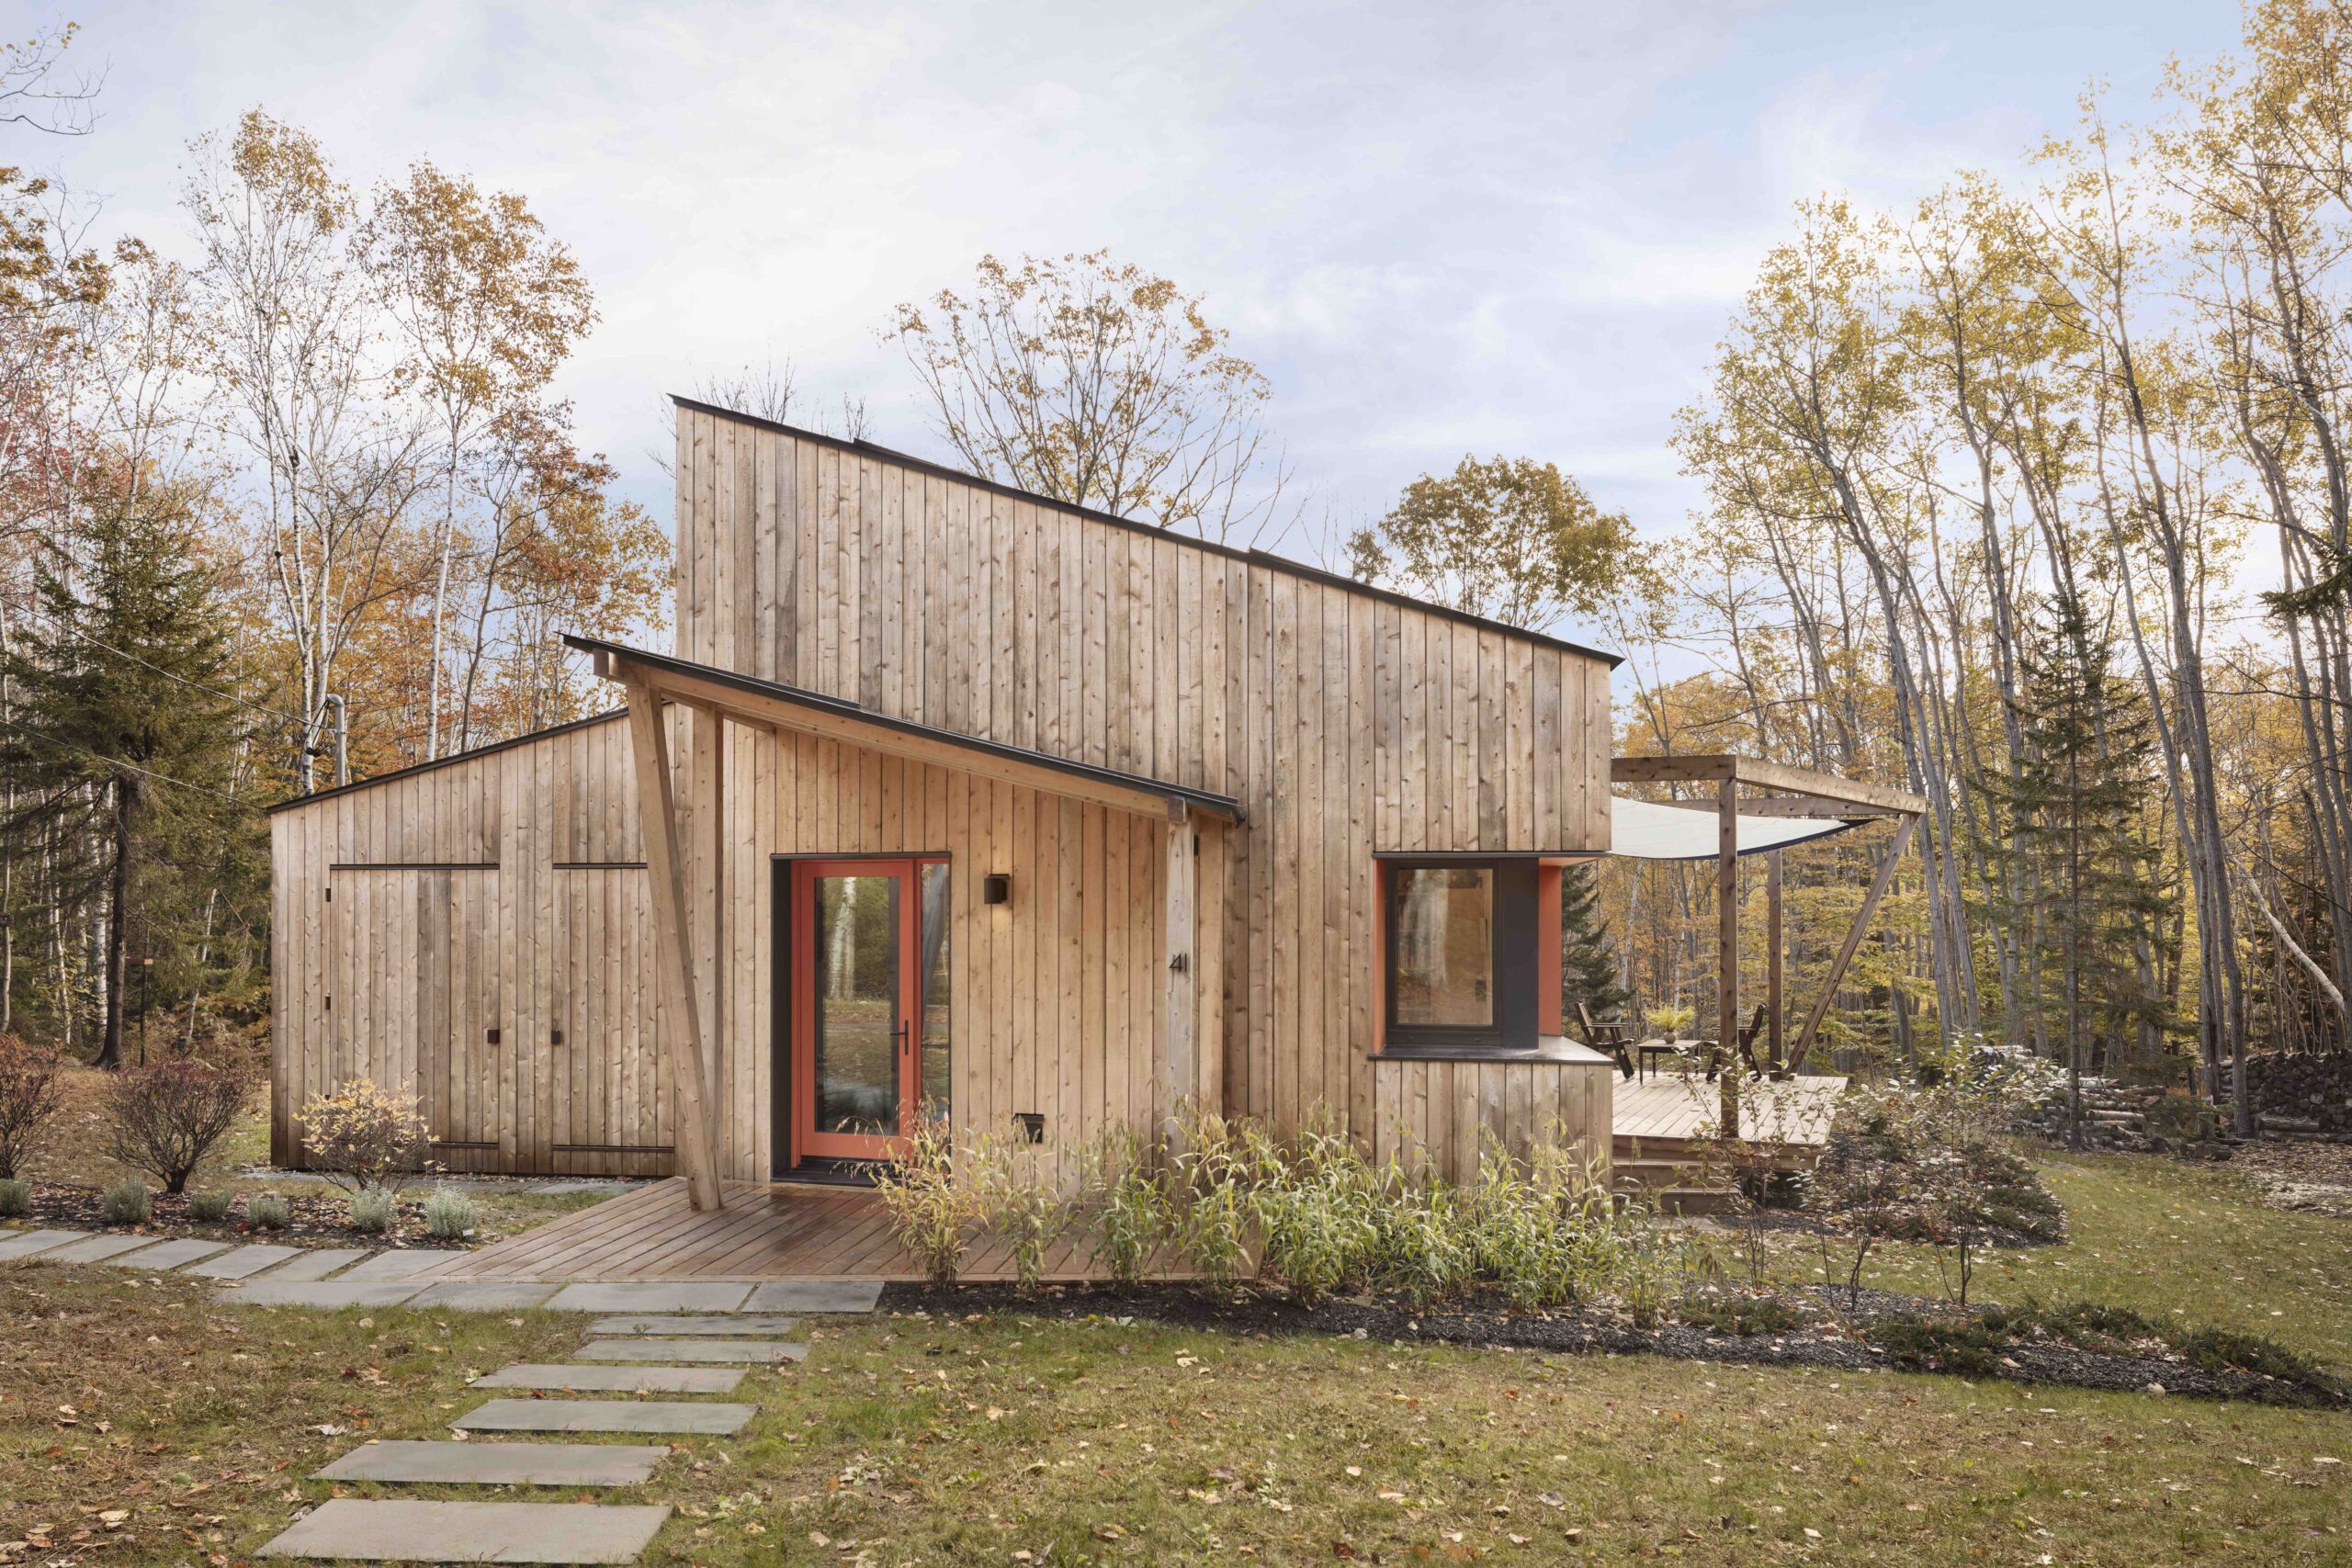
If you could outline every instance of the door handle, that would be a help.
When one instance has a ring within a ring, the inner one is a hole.
[[[911,1055],[911,1043],[910,1035],[910,1021],[902,1021],[899,1025],[897,1031],[902,1055]]]

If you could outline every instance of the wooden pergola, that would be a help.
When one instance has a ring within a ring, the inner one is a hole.
[[[1850,824],[1881,817],[1894,820],[1896,829],[1881,856],[1866,895],[1792,1042],[1784,1049],[1781,849],[1766,849],[1768,908],[1765,1072],[1778,1078],[1798,1070],[1891,882],[1899,859],[1911,844],[1927,802],[1912,793],[1730,753],[1703,755],[1615,757],[1611,763],[1613,784],[1711,784],[1715,785],[1717,832],[1718,989],[1717,1027],[1726,1062],[1739,1027],[1739,819],[1742,816],[1808,818]],[[1736,1071],[1722,1074],[1722,1134],[1736,1137],[1740,1130]],[[1742,788],[1758,793],[1743,801]]]

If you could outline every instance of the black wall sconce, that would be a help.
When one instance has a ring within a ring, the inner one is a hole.
[[[1045,1118],[1042,1112],[1025,1111],[1016,1113],[1014,1119],[1029,1145],[1042,1145],[1044,1137]]]
[[[1010,902],[1010,874],[986,874],[982,880],[983,903],[987,905],[1001,905]]]

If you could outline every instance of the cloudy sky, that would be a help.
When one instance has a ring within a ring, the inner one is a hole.
[[[1472,449],[1556,460],[1653,533],[1677,527],[1692,499],[1665,443],[1758,252],[1784,231],[1792,200],[1830,187],[1900,207],[1964,165],[2010,169],[2035,137],[2068,127],[2084,85],[2103,76],[2125,115],[2140,112],[2167,54],[2203,59],[2231,46],[2237,12],[2226,0],[1978,0],[1978,4],[1317,5],[582,6],[127,3],[58,6],[34,0],[33,17],[84,24],[74,55],[107,74],[96,130],[78,141],[0,143],[0,160],[46,166],[107,202],[100,231],[136,232],[184,251],[174,201],[186,141],[257,105],[317,134],[355,183],[389,176],[420,155],[523,195],[585,264],[604,320],[563,379],[587,438],[622,464],[629,490],[668,519],[666,487],[647,449],[666,440],[657,394],[749,361],[790,359],[812,399],[864,396],[875,440],[942,456],[902,363],[876,338],[890,305],[967,277],[977,256],[1106,247],[1195,289],[1274,384],[1272,417],[1321,517],[1346,526],[1383,509],[1403,483]],[[1319,558],[1325,541],[1307,536],[1284,548]]]

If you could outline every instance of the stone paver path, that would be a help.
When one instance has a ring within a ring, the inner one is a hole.
[[[594,1337],[628,1336],[632,1335],[779,1337],[790,1334],[799,1326],[800,1320],[787,1315],[746,1314],[730,1315],[642,1315],[603,1318],[590,1325],[588,1331]]]
[[[83,1236],[85,1233],[59,1229],[10,1232],[0,1239],[0,1260],[28,1257],[54,1248]]]
[[[582,1365],[526,1363],[510,1366],[472,1381],[472,1388],[505,1388],[602,1393],[729,1393],[740,1382],[746,1372],[732,1367]]]
[[[368,1258],[341,1276],[345,1280],[376,1282],[410,1280],[462,1255],[450,1251],[420,1248],[386,1250]]]
[[[269,1272],[273,1282],[300,1282],[319,1280],[366,1256],[364,1249],[349,1248],[321,1248],[304,1250],[292,1261]]]
[[[807,1355],[806,1344],[768,1341],[717,1338],[696,1339],[639,1339],[591,1340],[579,1353],[582,1360],[651,1363],[769,1363],[802,1360]]]
[[[674,1433],[729,1436],[741,1428],[755,1413],[755,1406],[739,1404],[610,1400],[494,1399],[458,1418],[452,1425],[464,1431]]]
[[[816,1314],[864,1314],[876,1310],[882,1288],[881,1281],[824,1279],[769,1281],[757,1286],[742,1306],[744,1311]]]
[[[425,1562],[628,1563],[635,1561],[670,1514],[669,1506],[337,1499],[322,1505],[260,1550],[261,1555]]]
[[[314,1472],[311,1479],[322,1481],[548,1486],[635,1485],[645,1483],[670,1451],[667,1446],[395,1440],[367,1443]]]
[[[548,1283],[485,1281],[455,1281],[427,1285],[407,1303],[419,1308],[444,1307],[475,1311],[513,1311],[542,1306],[556,1292],[557,1286]]]
[[[565,1285],[547,1304],[550,1310],[595,1312],[600,1314],[693,1312],[697,1313],[732,1313],[743,1307],[753,1288],[744,1283],[585,1282]]]
[[[303,1249],[278,1245],[247,1244],[187,1267],[184,1271],[193,1275],[221,1280],[242,1280],[301,1256]]]
[[[102,1260],[115,1267],[166,1272],[224,1251],[229,1244],[203,1239],[186,1238],[163,1241],[158,1244],[115,1255]]]
[[[349,1307],[390,1306],[402,1303],[423,1288],[420,1284],[397,1281],[351,1282],[340,1280],[313,1282],[298,1281],[280,1284],[266,1277],[256,1280],[221,1288],[215,1298],[222,1302],[252,1305],[308,1307],[333,1310]]]
[[[88,1235],[41,1254],[44,1262],[87,1263],[104,1261],[119,1254],[153,1244],[159,1238],[144,1234],[103,1234]]]

